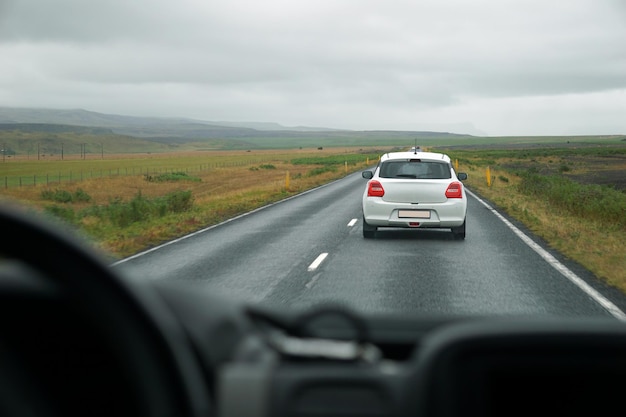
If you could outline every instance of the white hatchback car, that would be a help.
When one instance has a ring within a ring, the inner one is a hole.
[[[456,174],[448,156],[442,153],[420,152],[395,152],[383,155],[374,171],[362,171],[363,178],[369,179],[362,199],[363,215],[363,237],[373,238],[378,227],[431,228],[449,228],[456,239],[465,239],[467,200],[465,189],[461,181],[467,179],[467,174],[463,173]]]

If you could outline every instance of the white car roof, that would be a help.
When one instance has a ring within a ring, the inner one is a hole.
[[[428,152],[393,152],[385,154],[381,157],[381,161],[396,159],[416,159],[437,160],[441,160],[449,163],[450,159],[448,155],[440,153]]]

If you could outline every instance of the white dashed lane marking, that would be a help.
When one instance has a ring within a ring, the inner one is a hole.
[[[310,272],[317,270],[321,264],[325,259],[328,255],[328,253],[323,253],[319,255],[314,262],[309,265],[308,270]]]

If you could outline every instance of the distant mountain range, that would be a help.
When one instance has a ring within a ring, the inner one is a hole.
[[[422,145],[446,142],[462,142],[474,136],[443,132],[403,131],[356,131],[317,127],[288,127],[269,122],[219,122],[180,118],[150,117],[137,117],[99,113],[80,109],[60,109],[0,107],[0,139],[6,148],[17,154],[29,152],[46,144],[47,148],[54,149],[73,143],[75,149],[79,144],[100,147],[106,142],[110,151],[122,152],[140,149],[152,149],[157,152],[166,149],[243,149],[342,146],[396,146],[409,147],[418,143]]]
[[[308,127],[286,127],[277,123],[265,122],[226,122],[206,121],[184,118],[138,117],[98,113],[81,109],[60,109],[0,107],[0,124],[48,124],[110,128],[114,133],[143,137],[177,136],[211,138],[215,136],[224,137],[240,137],[255,136],[255,131],[264,132],[326,132],[339,131],[339,129]]]

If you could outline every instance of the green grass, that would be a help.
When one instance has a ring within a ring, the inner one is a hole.
[[[150,199],[145,197],[139,192],[129,201],[124,201],[119,198],[113,198],[108,205],[94,205],[79,210],[75,210],[69,206],[51,205],[44,208],[45,212],[78,226],[83,219],[90,217],[98,219],[98,228],[107,228],[107,224],[120,228],[126,228],[132,224],[145,222],[157,218],[161,218],[172,213],[181,213],[192,209],[194,200],[191,191],[175,191],[164,196]],[[54,195],[70,193],[57,190]],[[72,202],[55,200],[62,203]]]
[[[335,172],[337,171],[337,167],[332,165],[326,165],[328,166],[323,166],[318,168],[314,168],[307,172],[306,176],[313,177],[311,176],[316,176],[324,174],[324,173]]]
[[[607,228],[626,231],[626,194],[607,186],[579,184],[565,177],[552,175],[542,175],[530,170],[520,175],[521,181],[518,185],[518,189],[522,194],[545,201],[552,207],[563,214],[576,217],[583,221],[589,221],[600,222]]]

